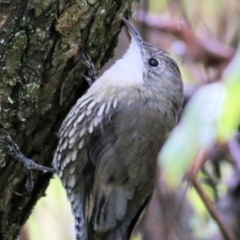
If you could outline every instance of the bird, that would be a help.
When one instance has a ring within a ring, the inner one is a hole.
[[[157,159],[158,154],[169,133],[177,123],[183,102],[183,84],[180,71],[177,64],[165,50],[156,47],[144,41],[133,25],[127,19],[122,18],[131,38],[130,45],[122,58],[118,60],[95,81],[70,111],[61,126],[58,135],[58,144],[53,161],[53,165],[57,172],[67,193],[75,220],[76,240],[128,240],[134,228],[141,216],[148,206],[154,191],[156,179]]]

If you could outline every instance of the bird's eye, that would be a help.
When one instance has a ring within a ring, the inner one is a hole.
[[[150,58],[149,61],[149,65],[153,67],[157,67],[159,63],[158,62],[156,59],[152,58]]]

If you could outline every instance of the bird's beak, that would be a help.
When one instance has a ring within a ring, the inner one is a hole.
[[[122,17],[122,19],[126,26],[132,39],[135,40],[135,41],[139,47],[142,47],[142,43],[143,41],[140,35],[133,25],[127,20],[126,19]]]

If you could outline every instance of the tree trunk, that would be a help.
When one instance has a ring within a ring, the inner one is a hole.
[[[88,0],[28,0],[0,0],[0,124],[9,132],[24,154],[38,163],[47,166],[51,166],[53,155],[57,142],[57,131],[62,121],[75,102],[86,90],[88,85],[81,76],[87,68],[81,63],[80,52],[89,53],[98,70],[106,62],[113,53],[120,27],[120,17],[131,15],[131,3],[135,0],[110,0],[106,1]],[[25,193],[26,173],[23,167],[9,156],[1,144],[0,169],[0,239],[3,240],[16,238],[22,225],[25,223],[38,199],[43,196],[52,174],[34,171],[34,188],[31,195],[25,196],[17,193]]]

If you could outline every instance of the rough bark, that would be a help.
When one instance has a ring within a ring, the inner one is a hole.
[[[81,62],[79,55],[81,51],[87,52],[99,69],[113,53],[120,27],[120,17],[129,15],[131,11],[131,4],[133,0],[105,0],[100,1],[94,0],[30,0],[0,0],[0,125],[7,129],[24,154],[38,163],[47,166],[51,166],[53,154],[57,143],[56,134],[61,123],[73,104],[87,89],[88,85],[82,78],[80,74],[85,72],[86,68]],[[12,160],[6,153],[2,145],[0,145],[1,152],[0,181],[0,239],[4,240],[16,238],[21,227],[29,216],[33,207],[39,198],[44,195],[45,190],[52,175],[34,171],[34,188],[32,194],[28,196],[22,196],[16,193],[25,192],[26,173],[20,164]]]

